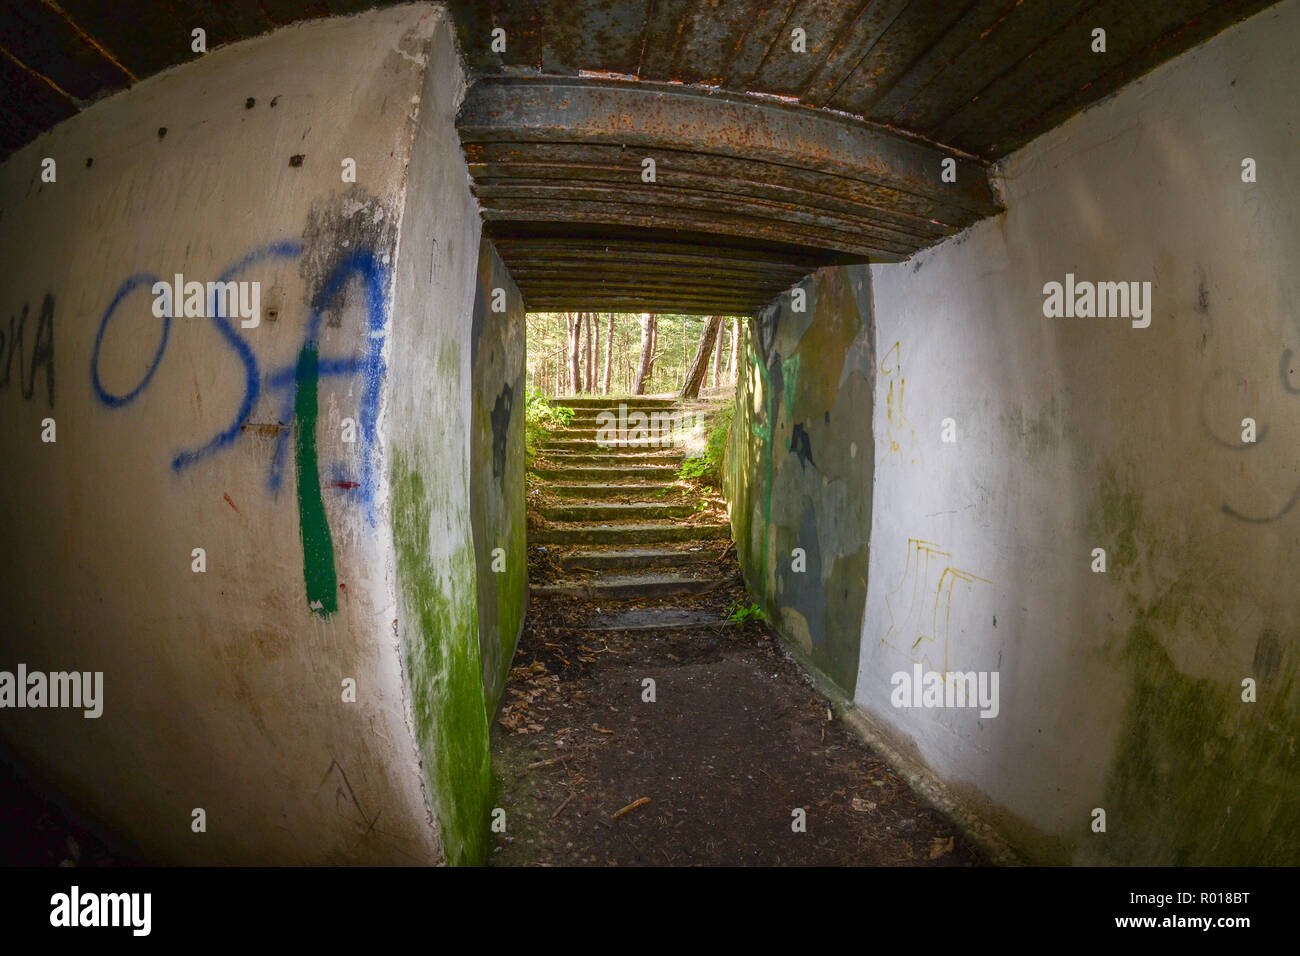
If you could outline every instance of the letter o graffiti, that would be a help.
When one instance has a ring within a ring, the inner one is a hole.
[[[91,359],[91,374],[93,390],[101,402],[110,407],[121,407],[130,403],[147,387],[163,356],[168,342],[172,316],[168,314],[162,318],[162,331],[157,349],[143,376],[134,389],[127,393],[119,395],[110,393],[104,388],[99,375],[99,359],[102,342],[109,323],[120,303],[141,285],[152,287],[153,283],[161,281],[156,275],[140,273],[130,276],[121,284],[101,320],[94,343]]]

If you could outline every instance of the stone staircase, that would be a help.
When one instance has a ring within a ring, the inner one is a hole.
[[[660,420],[680,421],[681,406],[673,399],[638,397],[622,398],[576,397],[554,399],[553,403],[575,409],[569,426],[553,431],[541,449],[534,472],[545,481],[543,502],[535,509],[547,526],[529,530],[529,546],[542,546],[552,553],[559,577],[530,585],[534,596],[570,596],[601,602],[696,595],[714,591],[728,580],[718,565],[719,550],[731,536],[726,521],[697,515],[695,505],[674,482],[686,453],[681,444],[662,441],[652,428],[648,441],[634,429],[600,428],[611,421],[599,415],[606,410],[623,422],[637,411]]]

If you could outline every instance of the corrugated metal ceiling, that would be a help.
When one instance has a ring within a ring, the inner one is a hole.
[[[1134,78],[1273,0],[535,0],[450,0],[459,38],[473,80],[460,120],[462,139],[487,227],[532,308],[622,308],[644,311],[751,312],[812,269],[835,262],[899,259],[999,210],[984,167]],[[211,48],[297,21],[389,4],[364,0],[177,0],[140,4],[93,0],[15,0],[0,8],[0,78],[8,94],[0,108],[0,149],[9,153],[94,100],[190,57],[189,30],[203,25]],[[1093,29],[1106,30],[1106,52],[1093,52]],[[940,177],[944,159],[953,160],[956,183]],[[653,183],[643,177],[646,157],[656,161]],[[493,50],[497,30],[505,33],[505,50]]]

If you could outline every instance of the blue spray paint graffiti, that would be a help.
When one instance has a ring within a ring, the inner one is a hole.
[[[245,394],[239,410],[230,425],[200,448],[177,454],[172,462],[173,469],[180,472],[234,441],[240,433],[240,426],[247,421],[260,394],[261,383],[258,372],[258,362],[251,348],[227,318],[218,314],[215,299],[209,302],[208,312],[221,335],[240,358],[245,370]],[[252,252],[221,273],[219,282],[232,282],[251,266],[268,259],[296,259],[302,252],[302,245],[292,241],[272,244]],[[277,481],[272,490],[279,490]]]
[[[99,374],[99,361],[102,342],[110,320],[123,300],[138,287],[151,287],[159,278],[151,273],[138,273],[125,279],[114,295],[99,324],[91,356],[91,383],[95,396],[106,406],[116,408],[130,404],[148,385],[162,358],[168,343],[172,317],[169,312],[162,318],[162,329],[158,348],[140,382],[129,392],[119,395],[108,392],[102,385]]]
[[[317,343],[324,314],[338,303],[349,281],[356,278],[363,287],[366,318],[366,341],[361,357],[321,356],[316,372],[319,379],[360,374],[362,387],[358,419],[360,433],[358,445],[360,476],[351,481],[339,466],[332,466],[333,485],[360,502],[372,527],[376,521],[374,502],[377,482],[373,458],[381,386],[386,370],[383,352],[387,319],[387,288],[390,270],[369,249],[356,249],[342,258],[311,295],[301,348]],[[275,395],[282,423],[293,422],[298,370],[297,360],[262,373],[255,351],[228,318],[219,314],[215,294],[207,310],[220,336],[239,359],[244,369],[244,388],[240,406],[228,425],[202,445],[175,453],[170,466],[179,474],[235,443],[263,391]],[[163,316],[158,347],[137,386],[123,394],[110,393],[100,379],[100,351],[105,334],[121,304],[139,287],[150,287],[158,278],[150,273],[136,273],[122,282],[101,318],[90,360],[91,383],[94,394],[107,407],[120,408],[131,404],[147,389],[168,348],[172,315]],[[305,252],[302,242],[285,240],[254,249],[221,272],[218,282],[234,282],[250,268],[263,262],[296,260]],[[266,480],[273,494],[281,489],[290,435],[286,429],[279,433]]]
[[[294,438],[299,514],[304,560],[304,581],[309,609],[325,617],[338,609],[332,539],[322,499],[315,435],[318,408],[317,387],[322,378],[360,375],[362,388],[359,403],[358,480],[351,480],[338,462],[331,466],[332,485],[361,504],[370,526],[377,524],[374,503],[377,484],[373,456],[381,387],[387,367],[383,356],[388,310],[388,268],[368,249],[358,248],[342,256],[311,295],[301,345],[291,363],[262,372],[256,351],[219,308],[218,293],[213,289],[206,311],[223,340],[239,359],[245,376],[239,408],[228,425],[202,444],[175,454],[170,466],[179,475],[237,441],[263,393],[273,396],[280,423],[297,427],[278,429],[267,477],[268,490],[277,494],[282,487],[287,447]],[[118,395],[105,388],[100,375],[100,354],[105,334],[122,303],[140,287],[151,288],[157,277],[149,273],[137,273],[122,281],[101,318],[90,361],[92,391],[103,405],[117,410],[132,403],[147,389],[165,355],[170,338],[172,314],[162,316],[158,347],[137,384],[129,391]],[[364,343],[360,357],[318,356],[322,319],[332,308],[341,307],[348,284],[355,279],[362,285],[365,314]],[[221,272],[218,283],[231,283],[260,263],[295,261],[304,255],[303,243],[283,240],[251,251]]]

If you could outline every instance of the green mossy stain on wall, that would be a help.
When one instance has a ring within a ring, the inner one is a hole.
[[[1039,412],[1037,416],[1026,416],[1019,407],[1015,407],[1002,416],[1002,423],[1022,444],[1029,460],[1034,461],[1042,457],[1049,452],[1059,447],[1062,437],[1056,401],[1054,396]]]
[[[1232,668],[1197,677],[1183,672],[1169,649],[1180,647],[1193,651],[1239,639],[1239,623],[1223,621],[1223,610],[1241,584],[1224,573],[1218,553],[1194,548],[1179,535],[1163,535],[1145,518],[1142,495],[1124,483],[1118,468],[1105,466],[1090,517],[1090,530],[1102,537],[1114,558],[1111,568],[1121,568],[1132,619],[1116,657],[1131,679],[1101,806],[1107,811],[1107,833],[1082,835],[1109,861],[1137,865],[1294,865],[1300,862],[1300,764],[1295,753],[1300,730],[1300,688],[1293,658],[1280,655],[1265,675]],[[1155,555],[1178,550],[1180,574],[1171,581],[1156,582]],[[1240,680],[1251,675],[1258,681],[1256,702],[1243,702]]]
[[[522,559],[506,563],[506,571],[499,576],[504,579],[498,594],[498,601],[496,609],[498,625],[497,632],[500,643],[500,655],[495,667],[494,686],[484,685],[485,705],[489,713],[494,712],[500,705],[511,666],[516,643],[524,617],[527,594],[526,565]],[[514,546],[513,553],[520,555],[526,552],[526,544],[520,542]]]
[[[795,410],[794,408],[802,359],[802,355],[796,354],[782,362],[782,374],[783,396],[788,420],[794,421]]]
[[[390,470],[394,540],[401,607],[404,617],[404,648],[418,742],[426,767],[446,858],[451,865],[479,865],[486,859],[493,787],[478,638],[474,553],[468,537],[448,560],[435,562],[430,554],[430,503],[423,477],[399,451],[394,453]]]
[[[1105,467],[1099,484],[1097,497],[1089,516],[1088,531],[1102,538],[1101,545],[1107,548],[1107,569],[1110,574],[1120,573],[1132,580],[1137,578],[1138,534],[1142,521],[1143,503],[1139,493],[1127,487],[1114,465]]]
[[[767,403],[766,422],[761,425],[751,422],[752,434],[764,444],[765,478],[764,522],[761,542],[759,583],[758,587],[760,599],[766,606],[768,593],[771,589],[767,576],[767,553],[769,549],[769,533],[771,522],[772,504],[774,433],[779,398],[774,389],[770,374],[754,344],[752,331],[748,341],[752,362],[760,374]]]
[[[1295,865],[1300,862],[1300,765],[1295,754],[1298,706],[1294,668],[1260,688],[1257,703],[1245,703],[1236,680],[1193,679],[1179,671],[1157,637],[1177,625],[1182,605],[1176,588],[1150,607],[1138,611],[1122,654],[1133,681],[1103,803],[1107,811],[1106,855],[1116,862],[1135,865]]]

